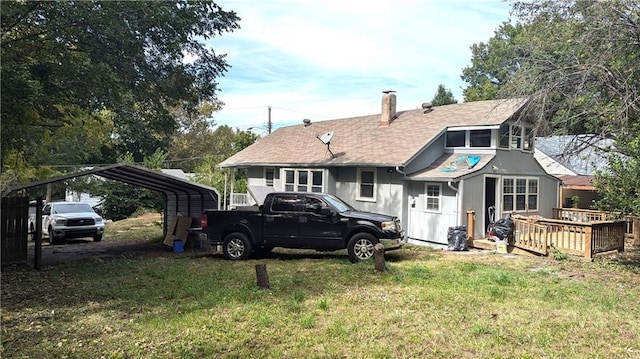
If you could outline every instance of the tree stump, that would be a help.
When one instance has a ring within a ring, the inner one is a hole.
[[[266,264],[257,264],[255,266],[257,282],[257,286],[261,289],[270,289],[270,287],[267,270],[266,268]]]
[[[374,262],[375,272],[377,273],[384,272],[386,269],[385,261],[384,256],[384,247],[381,243],[377,243],[374,247]]]

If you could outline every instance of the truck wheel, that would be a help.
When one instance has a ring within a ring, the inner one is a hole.
[[[48,240],[51,245],[54,245],[59,244],[59,240],[55,238],[54,233],[51,227],[49,227],[48,230]]]
[[[354,263],[364,260],[370,259],[373,255],[374,251],[374,246],[378,243],[378,239],[374,236],[368,233],[359,233],[350,238],[348,243],[347,248],[350,261]]]
[[[251,244],[247,236],[240,232],[236,232],[230,234],[225,237],[223,244],[223,249],[224,255],[227,259],[234,260],[244,260],[249,258],[252,249]]]
[[[30,224],[29,229],[29,234],[28,236],[29,240],[35,240],[35,229],[33,224]]]
[[[94,234],[93,237],[94,242],[100,242],[102,239],[103,235],[101,234]]]

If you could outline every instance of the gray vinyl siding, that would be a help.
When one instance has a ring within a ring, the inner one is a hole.
[[[402,175],[394,170],[392,173],[387,172],[387,168],[377,168],[376,197],[376,202],[365,201],[357,199],[358,188],[357,175],[357,168],[353,167],[346,167],[337,169],[336,181],[334,193],[339,197],[360,210],[387,214],[401,217],[404,203]]]

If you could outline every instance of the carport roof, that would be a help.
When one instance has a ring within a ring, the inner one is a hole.
[[[207,195],[217,202],[220,194],[214,188],[186,180],[141,166],[128,163],[120,163],[102,167],[98,167],[65,175],[11,187],[2,195],[5,196],[15,192],[48,184],[88,175],[96,175],[105,178],[115,180],[153,190],[176,195],[183,193],[187,195]]]

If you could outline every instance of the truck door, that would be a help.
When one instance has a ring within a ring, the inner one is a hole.
[[[305,196],[303,204],[302,212],[299,219],[299,246],[304,247],[318,249],[335,249],[341,247],[342,232],[343,225],[341,226],[337,217],[333,215],[321,214],[321,208],[329,206],[319,198],[311,196]]]
[[[298,234],[298,225],[300,210],[302,206],[302,196],[294,193],[288,194],[274,194],[271,200],[270,207],[264,212],[264,222],[263,237],[267,245],[272,246],[279,246],[286,247],[295,245]]]
[[[43,235],[48,235],[48,226],[50,221],[51,211],[51,204],[46,204],[43,209],[42,231]]]

